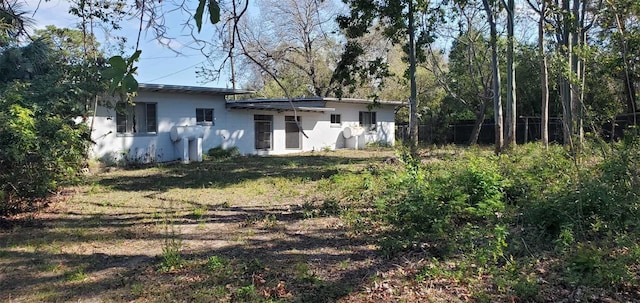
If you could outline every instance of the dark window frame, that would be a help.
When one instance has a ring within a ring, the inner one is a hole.
[[[215,109],[213,108],[196,108],[196,123],[199,125],[215,125]]]
[[[122,102],[118,102],[115,107],[116,115],[116,133],[120,135],[142,135],[157,134],[157,103],[153,102],[137,102],[133,104]]]
[[[377,115],[375,111],[360,111],[359,114],[359,125],[365,128],[369,131],[374,131],[376,130],[377,122]]]
[[[331,114],[330,119],[330,123],[336,125],[341,124],[341,114]]]

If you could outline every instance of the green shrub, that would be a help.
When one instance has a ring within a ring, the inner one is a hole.
[[[575,165],[570,156],[563,146],[551,145],[548,150],[539,144],[530,143],[514,149],[500,157],[500,172],[505,178],[509,180],[509,186],[505,188],[505,195],[508,202],[513,205],[527,207],[532,203],[546,199],[547,197],[557,195],[567,190],[567,186],[572,182],[575,170]]]
[[[560,238],[569,233],[578,241],[589,239],[599,234],[605,235],[609,232],[624,232],[638,227],[640,211],[640,181],[638,168],[640,164],[640,141],[637,136],[628,135],[623,142],[613,145],[611,155],[599,162],[592,158],[577,165],[568,163],[557,154],[551,154],[546,159],[532,162],[539,167],[538,173],[526,172],[513,173],[510,177],[523,194],[516,200],[524,216],[524,222],[527,228],[540,230],[550,240],[560,239],[557,243],[564,243]],[[526,195],[530,200],[523,199]],[[534,176],[538,175],[538,181]]]
[[[6,112],[0,108],[0,190],[0,215],[15,213],[29,209],[33,206],[33,201],[46,197],[57,190],[59,186],[72,183],[78,181],[81,175],[81,170],[86,162],[88,142],[87,128],[85,124],[74,125],[72,121],[68,121],[56,116],[38,115],[32,110],[17,104],[10,104]]]
[[[210,159],[224,159],[229,158],[236,157],[240,155],[239,149],[236,147],[234,147],[226,149],[220,146],[212,148],[207,152],[207,154]]]
[[[207,261],[207,267],[210,271],[215,272],[221,270],[227,265],[227,261],[223,258],[214,255],[210,257]]]
[[[503,191],[507,183],[500,174],[494,157],[487,158],[471,154],[461,159],[454,159],[422,166],[407,156],[400,157],[405,164],[405,169],[387,189],[385,198],[377,203],[378,209],[384,212],[384,216],[398,234],[389,238],[384,238],[383,251],[393,252],[403,248],[410,248],[422,241],[430,240],[432,249],[436,255],[443,256],[449,255],[454,249],[463,250],[467,247],[476,250],[478,257],[487,261],[502,255],[506,244],[507,228],[498,224],[505,208]]]

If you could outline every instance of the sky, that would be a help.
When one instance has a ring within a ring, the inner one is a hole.
[[[204,79],[197,77],[196,72],[206,62],[206,58],[199,49],[193,49],[193,38],[189,35],[190,31],[182,29],[187,16],[179,11],[166,13],[166,24],[169,29],[168,36],[175,38],[169,42],[174,51],[156,41],[153,31],[143,31],[140,43],[141,57],[138,63],[138,71],[137,80],[142,83],[200,86],[231,88],[229,72],[221,75],[219,81],[203,83]],[[35,28],[43,28],[48,25],[54,25],[58,27],[77,28],[80,19],[68,13],[69,9],[68,0],[23,0],[26,4],[24,9],[34,13],[31,18],[35,20]],[[139,20],[124,20],[120,25],[124,28],[115,35],[127,37],[129,43],[124,55],[131,55],[138,34]],[[532,42],[535,35],[531,33],[536,27],[527,26],[531,24],[526,22],[517,27],[521,32],[519,37],[528,37]],[[210,39],[213,35],[213,25],[204,21],[202,33],[196,34],[197,39]],[[175,7],[175,2],[182,2],[182,0],[149,0],[158,5],[162,5],[166,12]],[[108,44],[100,30],[95,30],[99,42],[104,46]],[[445,50],[450,45],[450,41],[446,39],[439,41],[439,46]],[[192,7],[189,11],[194,12],[198,2],[194,0],[186,0]],[[259,10],[252,6],[249,12],[255,15]],[[208,21],[206,13],[204,19]]]
[[[223,74],[218,82],[202,83],[203,79],[196,77],[196,70],[207,60],[200,50],[189,48],[190,42],[194,40],[189,36],[184,36],[188,33],[182,30],[185,17],[179,11],[166,14],[166,23],[169,27],[169,35],[176,38],[169,43],[176,51],[170,49],[160,44],[155,38],[154,33],[150,31],[142,33],[140,44],[142,52],[138,67],[137,81],[141,83],[220,87],[226,88],[232,86],[228,80],[231,76]],[[23,9],[29,11],[31,17],[35,22],[35,29],[41,29],[48,25],[55,25],[56,27],[77,28],[80,19],[68,13],[69,7],[67,0],[53,0],[47,1],[25,0],[26,4]],[[125,55],[131,55],[136,41],[139,25],[139,20],[126,20],[120,25],[123,27],[122,32],[117,34],[125,37],[129,40]],[[201,39],[209,39],[212,35],[212,25],[203,23],[203,32],[196,36]],[[100,30],[96,30],[96,35],[101,45],[106,45],[104,35]],[[160,4],[167,3],[170,1],[162,1]],[[205,14],[205,19],[209,19]]]

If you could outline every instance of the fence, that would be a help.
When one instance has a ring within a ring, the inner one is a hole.
[[[474,120],[462,120],[452,124],[448,125],[420,124],[418,128],[418,132],[419,142],[429,144],[468,144],[474,125]],[[541,124],[539,118],[535,118],[527,117],[518,119],[516,129],[516,142],[520,144],[533,141],[540,140],[541,136]],[[492,120],[485,120],[482,125],[479,134],[477,144],[493,144],[495,141],[495,125]],[[549,140],[552,141],[562,142],[562,129],[561,122],[557,119],[552,119],[549,124]],[[396,124],[396,139],[401,140],[407,140],[409,132],[408,124]]]

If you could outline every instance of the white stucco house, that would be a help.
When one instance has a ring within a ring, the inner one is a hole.
[[[92,157],[111,163],[125,159],[138,162],[162,162],[180,160],[184,162],[202,159],[202,154],[215,147],[229,148],[236,147],[243,154],[271,155],[345,148],[363,148],[367,143],[375,142],[387,145],[395,145],[395,109],[403,104],[396,101],[378,101],[376,105],[371,100],[323,98],[319,97],[288,99],[256,99],[234,100],[230,96],[248,94],[252,91],[202,87],[149,84],[141,84],[133,104],[118,102],[110,106],[98,107],[93,122],[92,139],[95,143],[92,148]]]

